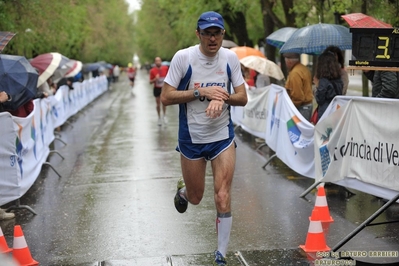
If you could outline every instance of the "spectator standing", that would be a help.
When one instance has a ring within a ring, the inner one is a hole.
[[[255,87],[258,88],[262,88],[267,86],[271,84],[270,79],[270,77],[266,75],[262,74],[261,75],[258,71],[257,74],[255,77]]]
[[[247,102],[247,96],[239,61],[235,53],[225,48],[221,48],[225,31],[223,17],[214,11],[202,13],[198,20],[196,34],[200,44],[178,51],[173,58],[162,89],[161,98],[162,103],[166,105],[179,104],[179,122],[178,145],[176,149],[180,154],[181,167],[183,176],[177,183],[177,192],[174,199],[175,206],[178,212],[182,213],[186,211],[189,202],[195,205],[199,204],[203,197],[205,186],[205,179],[207,162],[211,161],[213,175],[214,195],[216,210],[216,229],[218,242],[213,263],[217,265],[227,265],[225,260],[232,224],[231,199],[231,186],[234,173],[236,156],[236,144],[234,140],[234,127],[230,117],[230,106],[244,106]]]
[[[317,119],[316,124],[321,117],[324,113],[328,106],[335,96],[342,95],[343,87],[343,83],[341,77],[341,69],[340,65],[337,61],[333,52],[324,52],[319,56],[314,79],[313,80],[316,87],[315,94],[315,98],[318,105],[317,108]]]
[[[162,122],[167,123],[166,112],[166,106],[161,103],[160,98],[161,93],[164,82],[164,80],[168,72],[168,66],[164,65],[162,65],[162,60],[160,57],[156,57],[154,61],[155,65],[150,71],[149,76],[149,80],[150,84],[153,84],[153,94],[155,98],[156,104],[156,109],[158,116],[158,125],[161,126]],[[161,106],[162,104],[162,109],[163,115],[162,117],[161,110]]]
[[[312,80],[312,75],[309,69],[304,65],[300,61],[300,55],[296,53],[286,53],[282,55],[284,56],[286,65],[289,71],[285,87],[293,103],[296,107],[303,117],[309,121],[312,115],[313,105]]]
[[[14,95],[10,95],[3,91],[1,92],[0,93],[0,111],[5,112],[5,111],[10,113],[11,115],[19,117],[25,117],[27,116],[33,111],[34,107],[33,99],[31,99],[27,98],[24,92]]]
[[[340,65],[341,69],[341,79],[343,83],[343,88],[342,95],[346,95],[348,87],[349,81],[349,75],[345,68],[344,62],[344,58],[342,52],[340,48],[336,46],[330,46],[326,48],[324,52],[328,52],[329,51],[334,53],[337,60]]]
[[[372,82],[372,97],[385,98],[399,98],[398,72],[390,71],[364,71],[365,76]]]
[[[48,95],[49,96],[54,95],[56,91],[57,84],[54,83],[51,76],[42,84],[37,88],[38,93],[41,94],[45,94],[47,98]]]
[[[118,82],[120,73],[120,69],[118,65],[115,65],[113,69],[114,82]]]
[[[242,65],[241,64],[243,76],[245,81],[248,85],[249,89],[254,89],[256,86],[255,82],[255,78],[257,74],[255,70],[248,68]]]
[[[26,103],[19,107],[15,110],[9,110],[5,109],[5,111],[8,111],[11,115],[19,117],[27,117],[34,109],[34,104],[32,99]]]

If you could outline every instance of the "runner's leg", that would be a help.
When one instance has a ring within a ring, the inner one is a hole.
[[[162,104],[163,115],[166,116],[166,106]]]
[[[236,150],[234,142],[228,148],[212,161],[212,165],[214,180],[214,198],[217,211],[216,226],[218,237],[218,251],[225,257],[227,252],[232,224],[231,207],[231,187],[234,173],[236,156]]]
[[[181,154],[181,165],[183,177],[186,187],[186,192],[185,197],[190,203],[194,205],[198,205],[202,199],[204,193],[205,187],[205,176],[206,164],[207,162],[203,159],[194,160],[190,160],[185,157]]]
[[[156,105],[156,109],[158,116],[158,118],[161,118],[160,108],[161,100],[160,102],[160,98],[158,95],[156,98],[155,96]]]

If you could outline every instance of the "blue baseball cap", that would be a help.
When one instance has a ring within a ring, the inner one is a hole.
[[[212,11],[207,11],[209,12],[202,13],[198,20],[197,25],[197,27],[203,30],[204,29],[211,27],[218,27],[222,29],[224,29],[224,23],[223,18],[219,13]]]

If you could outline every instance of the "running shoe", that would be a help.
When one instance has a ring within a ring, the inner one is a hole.
[[[177,192],[174,198],[174,204],[176,209],[179,213],[183,213],[187,210],[188,204],[187,200],[186,200],[180,196],[180,190],[184,188],[185,188],[185,184],[183,178],[180,178],[177,183]]]
[[[158,126],[161,126],[162,124],[162,119],[160,118],[158,118]]]
[[[215,258],[213,264],[214,265],[227,265],[226,259],[223,256],[220,252],[216,250],[214,253]]]

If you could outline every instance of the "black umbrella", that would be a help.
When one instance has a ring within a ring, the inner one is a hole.
[[[32,99],[36,96],[37,90],[38,73],[31,65],[25,57],[21,56],[8,55],[4,54],[0,54],[0,91],[4,91],[9,94],[13,98],[18,98],[18,106]]]

